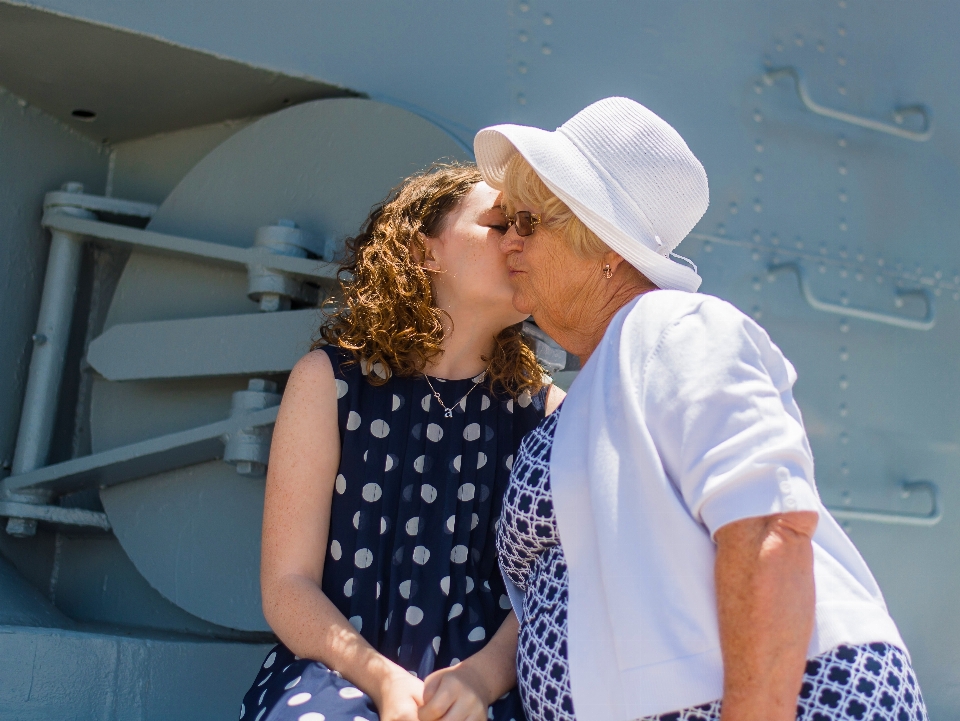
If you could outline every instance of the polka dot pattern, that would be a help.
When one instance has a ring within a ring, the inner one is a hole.
[[[507,458],[515,453],[523,436],[543,418],[543,391],[522,410],[507,396],[480,385],[460,402],[475,380],[430,380],[453,413],[449,419],[431,394],[424,377],[392,377],[379,387],[369,383],[369,376],[381,377],[377,365],[359,364],[346,352],[326,346],[335,374],[341,457],[333,487],[327,558],[321,588],[358,633],[385,656],[420,678],[476,653],[491,638],[509,612],[498,600],[506,593],[496,560],[494,529],[509,476]],[[328,672],[311,676],[307,669],[323,668],[314,662],[286,661],[293,675],[265,670],[257,677],[265,685],[244,700],[247,718],[270,706],[270,721],[317,712],[330,721],[376,720],[375,708],[342,706],[355,701],[337,695],[348,683],[337,686],[336,701],[325,697],[321,686],[338,677]],[[491,719],[523,721],[519,695],[515,693],[491,706]],[[286,705],[295,692],[314,694],[312,699],[295,708]],[[299,675],[296,687],[283,689]]]

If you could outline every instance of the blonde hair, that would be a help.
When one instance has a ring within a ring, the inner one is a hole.
[[[515,212],[517,203],[541,209],[542,225],[560,234],[577,254],[584,258],[594,258],[603,254],[610,250],[608,246],[575,215],[566,204],[552,192],[520,153],[515,153],[508,162],[504,172],[503,185],[503,195],[507,213],[511,215]]]

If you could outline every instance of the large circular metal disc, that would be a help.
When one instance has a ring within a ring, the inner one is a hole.
[[[441,158],[464,159],[465,154],[450,136],[424,119],[391,106],[360,99],[331,99],[300,105],[263,118],[225,141],[193,168],[162,205],[148,227],[152,230],[238,246],[252,246],[255,229],[283,218],[293,220],[308,233],[318,254],[328,239],[340,239],[355,232],[371,207],[406,176]],[[267,630],[259,593],[259,545],[264,481],[241,477],[225,462],[212,461],[102,490],[101,497],[116,536],[140,572],[161,594],[188,612],[211,622],[241,630]],[[227,418],[232,392],[246,387],[246,377],[159,381],[95,382],[90,424],[95,452]],[[122,323],[256,313],[258,307],[246,297],[246,274],[193,261],[134,252],[125,267],[107,318],[107,327]]]

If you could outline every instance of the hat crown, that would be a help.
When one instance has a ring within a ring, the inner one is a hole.
[[[596,102],[585,108],[558,128],[580,151],[610,186],[606,192],[618,195],[615,204],[621,205],[628,216],[634,211],[640,218],[621,217],[621,222],[631,225],[648,226],[648,232],[637,233],[649,248],[663,255],[669,255],[703,216],[709,204],[709,188],[705,170],[676,130],[665,121],[644,106],[628,98],[610,97]]]

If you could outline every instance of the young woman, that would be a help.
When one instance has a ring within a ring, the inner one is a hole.
[[[515,311],[505,258],[497,247],[507,225],[498,193],[484,183],[474,166],[440,166],[408,179],[370,215],[358,236],[348,242],[339,298],[314,349],[295,366],[289,379],[274,431],[265,498],[261,581],[265,616],[282,643],[272,649],[243,701],[240,718],[252,721],[376,721],[470,721],[523,719],[522,705],[514,687],[518,627],[497,565],[494,538],[504,490],[520,439],[559,403],[562,392],[544,384],[542,372],[518,325],[526,315]]]

